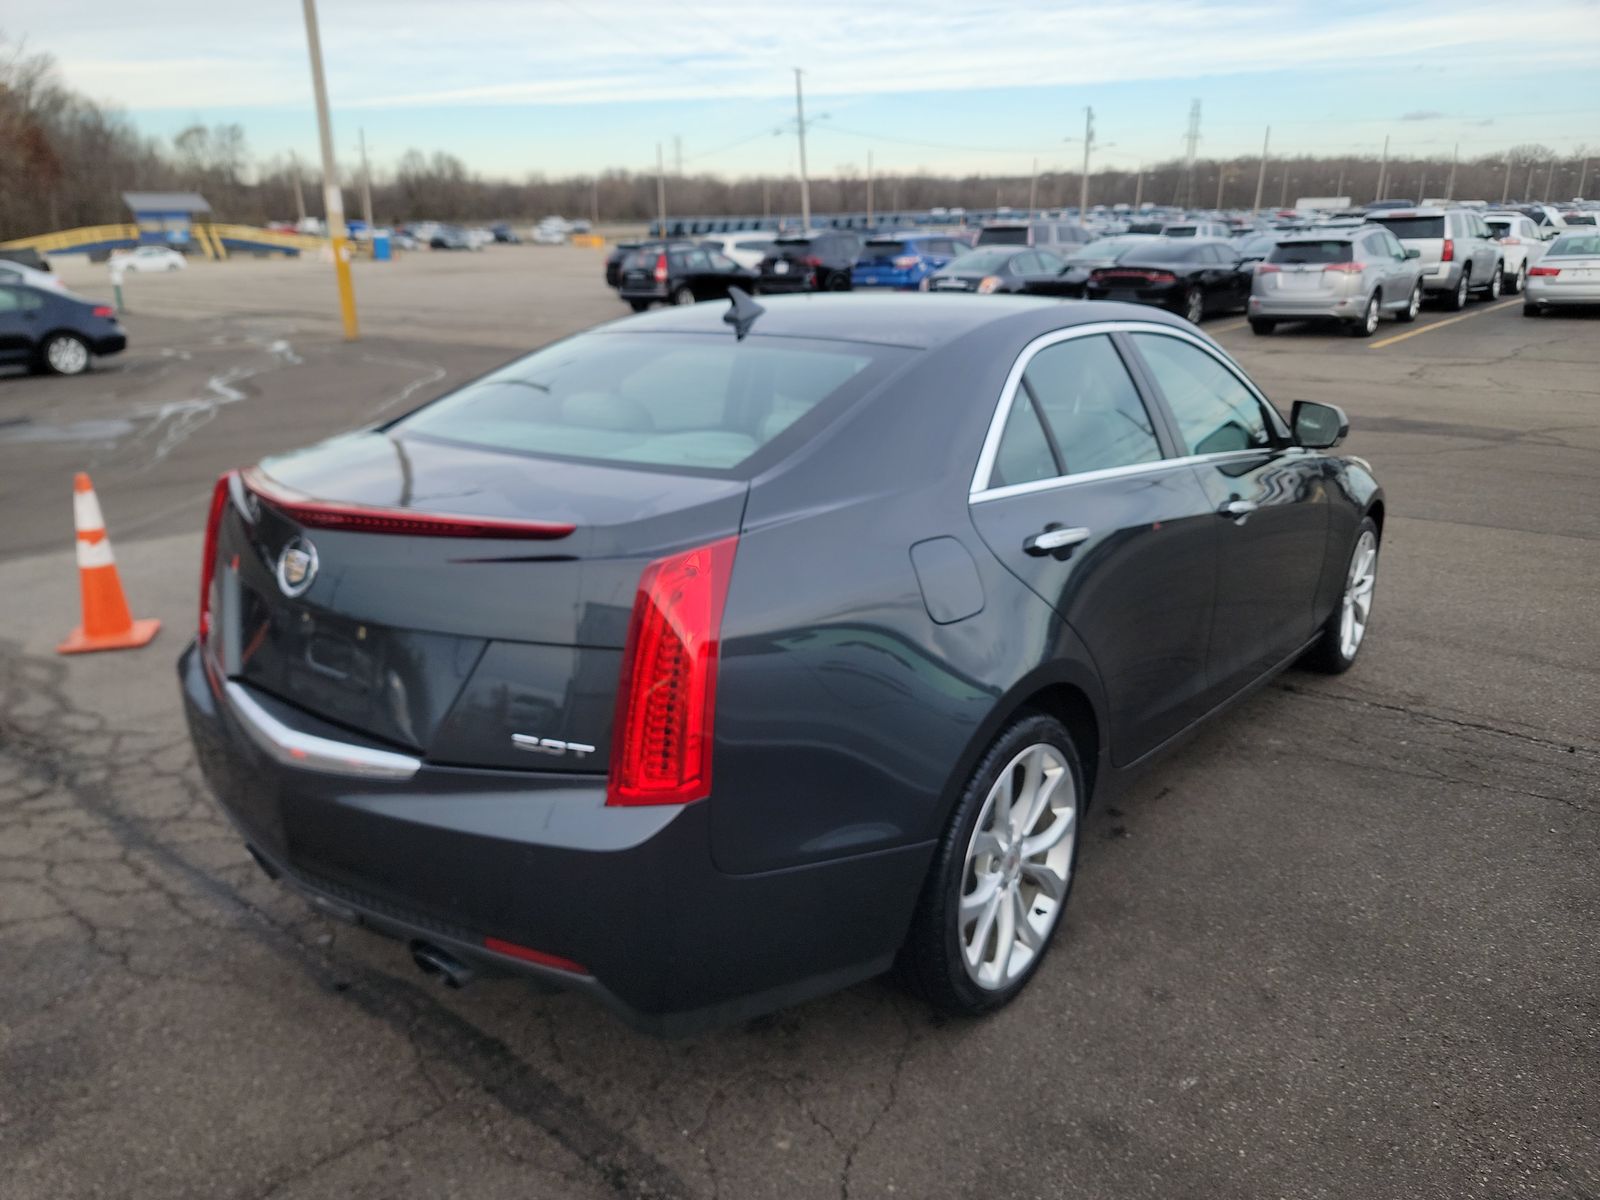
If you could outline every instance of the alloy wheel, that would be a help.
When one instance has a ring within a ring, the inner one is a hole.
[[[1494,301],[1500,297],[1503,284],[1503,268],[1497,265],[1491,278],[1486,295],[1487,300]]]
[[[1525,263],[1519,267],[1514,279],[1513,290],[1513,294],[1520,294],[1524,292],[1526,287],[1527,273],[1527,267]]]
[[[1459,309],[1465,307],[1470,297],[1470,279],[1464,271],[1455,293],[1455,307]]]
[[[1379,326],[1379,305],[1378,298],[1375,294],[1369,301],[1363,320],[1364,329],[1367,335],[1371,335]]]
[[[1375,534],[1370,528],[1362,532],[1353,551],[1343,596],[1339,631],[1340,651],[1345,659],[1353,659],[1363,639],[1370,617],[1375,581],[1377,558],[1377,543]]]
[[[1059,749],[1042,741],[1021,750],[1001,773],[985,800],[966,851],[957,921],[962,960],[971,981],[987,991],[1001,990],[1026,972],[1047,943],[1065,900],[1072,868],[1078,801],[1074,777]]]
[[[1197,325],[1201,322],[1204,312],[1204,297],[1199,288],[1191,288],[1186,297],[1185,306],[1185,316],[1188,321]]]
[[[76,338],[68,336],[60,336],[51,340],[46,349],[46,360],[53,371],[62,375],[75,375],[85,370],[88,364],[89,354],[86,346]]]
[[[1419,283],[1413,289],[1408,303],[1407,314],[1408,319],[1415,319],[1420,312],[1422,297],[1421,283]]]

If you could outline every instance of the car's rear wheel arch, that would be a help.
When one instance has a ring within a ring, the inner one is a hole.
[[[1375,525],[1378,538],[1381,545],[1383,536],[1385,517],[1385,506],[1383,501],[1379,499],[1374,501],[1367,510],[1367,515],[1371,517]]]

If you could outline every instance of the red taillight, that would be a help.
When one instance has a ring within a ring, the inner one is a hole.
[[[100,305],[92,308],[92,316],[102,318],[112,318],[116,316],[116,311],[112,306]]]
[[[1176,282],[1176,276],[1170,273],[1164,272],[1148,272],[1147,277],[1148,281],[1152,283],[1164,284]]]
[[[1528,273],[1530,276],[1545,277],[1552,277],[1559,276],[1560,272],[1559,268],[1544,266],[1535,266],[1530,269]]]
[[[1499,239],[1502,245],[1521,245],[1522,243],[1520,238],[1513,236],[1506,236]]]
[[[898,269],[907,270],[914,268],[919,264],[920,259],[915,255],[897,257],[893,259],[893,266]]]
[[[1275,264],[1265,262],[1257,263],[1256,270],[1256,274],[1262,274],[1281,273],[1281,267]]]
[[[492,937],[484,937],[483,942],[484,947],[493,952],[520,960],[577,974],[586,975],[590,973],[587,968],[569,959]]]
[[[803,264],[813,269],[823,266],[823,261],[819,257],[813,256],[807,256],[802,259]]]
[[[230,500],[230,493],[234,472],[230,471],[219,477],[214,486],[203,543],[203,555],[200,582],[200,596],[198,620],[198,637],[201,642],[205,642],[210,632],[211,618],[211,593],[215,570],[218,534],[222,516]]]
[[[1453,240],[1447,238],[1443,240],[1441,255],[1441,262],[1449,262],[1453,261],[1454,255],[1454,247]]]
[[[665,254],[660,254],[657,259],[654,268],[654,278],[657,283],[665,283],[668,278],[668,269],[667,258]]]
[[[1366,264],[1361,262],[1327,263],[1323,268],[1324,272],[1329,272],[1349,274],[1361,274],[1366,268]]]
[[[709,795],[720,629],[737,543],[735,536],[655,561],[643,571],[635,600],[623,661],[613,735],[607,805],[682,804]]]
[[[495,538],[540,540],[553,540],[569,536],[577,527],[569,523],[431,513],[322,500],[303,495],[268,478],[255,467],[244,470],[242,479],[250,491],[296,522],[306,527],[379,534],[461,538]]]

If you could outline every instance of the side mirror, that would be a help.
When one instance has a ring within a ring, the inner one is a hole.
[[[1333,447],[1346,437],[1349,427],[1348,420],[1344,412],[1336,406],[1301,400],[1296,400],[1292,406],[1291,425],[1295,444],[1308,449],[1325,449]]]
[[[1411,260],[1420,258],[1420,249],[1414,248],[1405,248],[1405,258]]]

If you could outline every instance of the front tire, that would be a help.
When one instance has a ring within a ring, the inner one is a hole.
[[[851,290],[852,282],[848,273],[836,272],[828,279],[827,290],[832,291],[842,291]]]
[[[1507,293],[1513,295],[1521,294],[1525,290],[1527,275],[1527,266],[1525,262],[1519,266],[1518,270],[1506,287]]]
[[[1481,294],[1481,298],[1486,301],[1491,302],[1498,300],[1501,294],[1503,285],[1503,267],[1502,263],[1496,263],[1493,273],[1487,286]]]
[[[1199,287],[1190,287],[1185,295],[1183,316],[1192,324],[1199,325],[1204,317],[1204,295]]]
[[[90,354],[87,344],[74,334],[52,334],[41,347],[40,360],[53,373],[65,376],[75,376],[87,371],[90,361]]]
[[[682,306],[696,304],[696,298],[692,290],[686,286],[681,286],[672,293],[671,304]]]
[[[648,310],[650,306],[650,301],[646,300],[631,300],[627,302],[634,313],[642,313]]]
[[[1415,321],[1419,314],[1422,302],[1422,286],[1420,280],[1413,288],[1406,306],[1397,316],[1397,320],[1402,323],[1411,323]]]
[[[898,966],[904,982],[935,1007],[950,1014],[976,1016],[1001,1008],[1021,992],[1042,961],[1069,897],[1086,794],[1078,754],[1068,732],[1054,717],[1026,716],[1006,728],[977,765],[955,807],[928,874]]]
[[[1464,269],[1455,289],[1446,295],[1444,302],[1446,310],[1458,312],[1465,308],[1470,297],[1471,285],[1470,270]]]
[[[1276,322],[1270,319],[1254,318],[1248,322],[1253,333],[1258,336],[1266,336],[1272,334],[1276,327]]]
[[[1525,318],[1535,318],[1540,317],[1543,311],[1536,306],[1529,304],[1525,304],[1522,311]]]
[[[1324,624],[1319,641],[1308,651],[1304,661],[1307,666],[1327,674],[1342,674],[1353,665],[1365,637],[1370,620],[1378,563],[1379,538],[1376,522],[1368,515],[1360,522],[1347,566],[1346,581],[1338,603]]]

